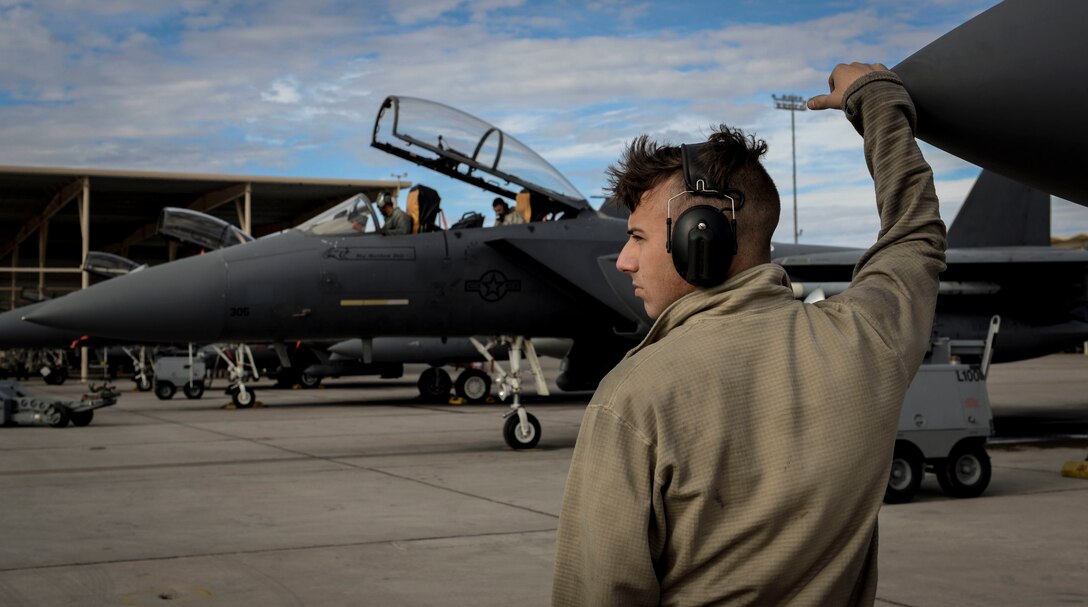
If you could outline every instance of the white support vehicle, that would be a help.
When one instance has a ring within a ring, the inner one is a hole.
[[[163,355],[158,357],[153,364],[154,390],[157,397],[162,400],[172,399],[179,387],[188,399],[198,399],[202,397],[205,387],[206,365],[202,356],[194,356],[191,344],[187,356],[175,356]]]
[[[907,393],[901,413],[889,480],[884,499],[884,503],[905,503],[911,501],[918,492],[925,472],[933,472],[946,495],[959,498],[977,497],[985,491],[991,478],[991,464],[984,445],[993,432],[993,421],[986,385],[994,338],[1000,328],[1000,319],[993,316],[986,341],[957,342],[942,338],[935,342],[928,360],[920,368]],[[979,364],[962,364],[959,359],[971,357],[979,359]]]

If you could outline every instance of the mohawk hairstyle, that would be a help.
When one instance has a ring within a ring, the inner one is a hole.
[[[777,207],[778,192],[759,160],[767,151],[767,143],[741,131],[722,124],[707,138],[711,145],[703,152],[708,176],[714,183],[737,189],[745,194],[746,200],[772,198]],[[638,206],[644,194],[682,171],[682,159],[680,146],[658,144],[643,135],[635,139],[624,152],[619,162],[609,167],[607,173],[614,203],[633,212]]]

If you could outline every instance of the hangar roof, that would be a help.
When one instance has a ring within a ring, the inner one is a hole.
[[[13,252],[17,252],[17,266],[38,268],[40,226],[46,222],[46,267],[77,268],[82,262],[82,236],[78,214],[85,181],[88,188],[90,216],[89,229],[89,249],[120,254],[141,263],[155,264],[167,261],[170,255],[167,243],[155,234],[155,225],[161,209],[168,206],[191,208],[214,215],[242,227],[247,189],[251,203],[250,232],[257,236],[288,228],[360,192],[373,198],[380,192],[410,187],[410,183],[385,180],[360,180],[162,172],[74,168],[0,166],[0,289],[0,310],[10,306],[11,273],[4,271],[13,265]],[[78,287],[79,273],[47,274],[46,283],[58,293]],[[37,288],[38,272],[16,274],[16,291],[27,285]]]

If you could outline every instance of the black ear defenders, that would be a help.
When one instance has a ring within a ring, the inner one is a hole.
[[[743,207],[743,194],[738,190],[719,186],[710,182],[700,155],[707,144],[681,145],[685,190],[667,201],[666,251],[671,253],[675,269],[685,281],[699,287],[709,287],[719,285],[725,281],[737,248],[735,212]],[[674,228],[671,213],[671,200],[683,194],[711,197],[727,201],[733,214],[733,220],[726,216],[724,210],[705,204],[693,206],[679,215]]]

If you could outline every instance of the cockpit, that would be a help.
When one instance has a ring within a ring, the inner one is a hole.
[[[381,211],[382,206],[388,202],[395,205],[396,201],[390,193],[384,192],[379,195],[377,200],[371,201],[364,193],[357,194],[319,215],[299,225],[297,229],[310,234],[321,235],[342,235],[384,233],[389,222]],[[446,228],[440,207],[441,199],[437,191],[424,185],[416,185],[409,190],[405,212],[410,220],[409,234],[435,231]]]
[[[372,142],[373,147],[493,193],[516,203],[516,211],[528,222],[568,218],[592,209],[583,195],[554,167],[519,140],[483,120],[445,105],[417,98],[390,96],[385,99],[375,121]]]
[[[375,121],[372,146],[404,159],[491,192],[513,203],[510,212],[519,214],[525,223],[569,218],[592,209],[583,195],[556,169],[522,142],[484,121],[448,106],[417,98],[389,96],[385,99]],[[387,219],[381,212],[382,200],[373,201],[360,193],[297,227],[304,232],[317,235],[386,234]],[[410,234],[444,230],[483,227],[485,217],[480,213],[468,212],[458,218],[447,218],[440,207],[441,198],[435,189],[417,184],[409,191],[403,212],[411,219]]]
[[[303,232],[316,235],[348,235],[360,233],[377,233],[382,227],[382,217],[376,206],[365,194],[360,193],[353,196],[328,210],[295,227]]]

